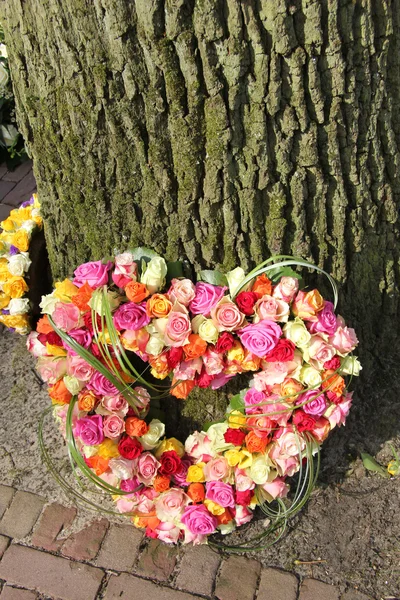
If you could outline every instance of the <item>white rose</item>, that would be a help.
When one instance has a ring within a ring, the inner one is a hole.
[[[205,319],[200,325],[198,331],[199,337],[211,344],[215,344],[218,340],[219,334],[218,330],[211,319]]]
[[[5,44],[0,44],[0,56],[5,57],[3,58],[8,58],[8,56],[7,49]]]
[[[161,421],[157,419],[153,419],[150,423],[148,432],[144,435],[138,438],[141,444],[145,450],[153,450],[159,443],[160,438],[164,435],[165,431],[165,425]]]
[[[8,308],[10,315],[15,315],[28,313],[30,309],[30,303],[29,299],[25,298],[22,298],[18,299],[11,299],[9,303]]]
[[[13,146],[19,135],[19,133],[17,129],[11,124],[7,125],[1,125],[0,130],[2,139],[7,148]]]
[[[28,271],[31,264],[28,253],[23,253],[13,255],[8,258],[8,269],[12,275],[17,276],[22,276],[24,272]]]
[[[63,379],[65,386],[70,393],[74,396],[78,394],[85,385],[85,382],[83,382],[79,381],[76,377],[66,375]]]
[[[237,267],[231,271],[226,274],[226,277],[228,281],[230,295],[233,297],[235,295],[236,291],[242,282],[245,278],[245,272],[241,267]]]
[[[162,351],[164,347],[164,343],[162,339],[159,337],[155,335],[151,335],[145,349],[145,352],[154,356],[158,356]]]
[[[21,229],[23,229],[27,231],[29,233],[31,233],[37,226],[36,222],[32,220],[28,220],[22,223]]]
[[[359,361],[356,357],[347,356],[341,359],[341,365],[341,371],[340,369],[341,374],[359,376],[362,367]]]
[[[103,303],[103,294],[94,294],[90,300],[88,304],[97,314],[101,316],[105,316],[105,307]],[[123,298],[116,292],[112,292],[108,291],[107,294],[107,302],[109,307],[111,311],[114,311],[119,305]]]
[[[59,299],[55,297],[53,294],[54,293],[43,296],[42,295],[42,299],[39,305],[42,311],[42,313],[51,315],[54,312],[57,302],[59,302]]]
[[[296,317],[293,321],[290,321],[284,325],[283,330],[285,337],[294,343],[298,347],[302,347],[307,345],[311,339],[311,335],[306,328],[305,324],[300,318]]]
[[[164,259],[160,257],[155,257],[150,260],[147,266],[145,273],[141,277],[141,283],[145,284],[151,293],[155,292],[163,286],[165,282],[165,278],[167,274],[167,267],[166,263]]]
[[[236,527],[234,519],[232,519],[229,523],[225,524],[222,524],[218,525],[218,529],[222,535],[226,535],[229,534],[234,531]]]
[[[223,423],[218,423],[213,425],[208,429],[207,434],[208,439],[209,437],[211,450],[214,454],[222,452],[232,448],[232,444],[225,441],[224,436],[229,426],[227,422]]]
[[[320,386],[322,381],[320,371],[309,365],[304,365],[301,369],[299,377],[300,382],[308,387],[312,388],[316,388]]]
[[[82,445],[81,450],[83,455],[87,458],[89,458],[96,455],[98,451],[98,447],[96,446],[90,446]]]
[[[4,66],[3,63],[0,63],[0,87],[5,87],[7,84],[9,80],[9,75],[7,70]],[[2,44],[1,43],[0,48],[5,48],[4,44]]]
[[[270,471],[271,465],[269,464],[269,460],[266,455],[261,454],[254,458],[251,467],[248,469],[246,469],[246,473],[256,484],[261,485],[267,482]]]

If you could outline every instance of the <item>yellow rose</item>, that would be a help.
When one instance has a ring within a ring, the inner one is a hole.
[[[18,248],[21,252],[28,251],[29,247],[30,238],[28,234],[25,230],[21,229],[20,228],[12,237],[12,244]]]
[[[305,296],[305,302],[310,306],[317,312],[321,310],[324,306],[325,302],[318,290],[314,289],[314,290],[308,292]]]
[[[5,231],[10,231],[8,232],[14,231],[17,229],[18,225],[10,216],[0,223],[0,225],[4,230]]]
[[[22,207],[18,209],[13,209],[10,213],[10,217],[15,221],[21,223],[28,220],[31,220],[32,212],[32,210],[30,206],[28,207]]]
[[[32,216],[32,220],[36,223],[37,226],[41,228],[43,224],[43,220],[41,216],[39,215],[34,215],[36,216]]]
[[[219,334],[218,330],[211,319],[205,319],[200,325],[198,329],[198,333],[201,338],[207,342],[211,344],[215,344],[218,340]]]
[[[8,248],[7,244],[2,240],[4,239],[0,239],[0,255],[2,255],[8,252]]]
[[[190,466],[187,473],[186,480],[187,482],[192,483],[201,482],[205,482],[205,478],[203,468],[206,464],[204,462],[200,462],[198,463]]]
[[[236,340],[233,346],[227,353],[227,357],[228,361],[234,361],[240,364],[243,362],[245,356],[244,349],[240,342]]]
[[[63,302],[70,302],[71,298],[76,295],[79,291],[78,287],[73,284],[69,279],[65,279],[64,281],[55,283],[55,290],[53,293],[54,296]]]
[[[156,458],[160,458],[163,453],[167,451],[175,451],[181,459],[185,455],[185,450],[184,446],[180,441],[175,438],[169,438],[163,440],[160,445],[157,449],[155,453]]]
[[[48,355],[57,356],[64,356],[68,353],[67,352],[64,348],[56,345],[52,345],[46,342],[46,350]]]
[[[116,458],[120,456],[118,449],[117,443],[110,439],[105,439],[98,447],[98,455],[105,459]]]
[[[161,380],[165,379],[168,375],[169,374],[165,372],[161,373],[154,368],[151,368],[150,372],[152,376],[156,378],[157,379]]]
[[[234,429],[244,427],[246,424],[247,420],[245,415],[239,411],[235,410],[228,414],[228,423],[229,427]]]
[[[6,327],[18,329],[26,329],[30,327],[29,322],[29,318],[25,315],[0,315],[0,320]]]
[[[2,231],[0,234],[0,239],[3,243],[4,244],[10,244],[12,243],[13,233],[9,233]]]
[[[39,202],[37,193],[34,193],[32,196],[32,197],[34,200],[34,205],[33,203],[34,208],[40,208],[40,202]]]
[[[112,345],[112,344],[108,329],[106,327],[102,330],[104,331],[99,332],[98,337],[99,342],[104,344],[104,343],[108,345]],[[120,334],[117,330],[116,333],[117,337],[121,336],[120,335]]]
[[[11,299],[9,296],[2,292],[0,292],[0,310],[7,307]]]
[[[9,279],[3,286],[3,290],[5,294],[6,294],[12,298],[21,298],[29,289],[23,277],[18,276],[14,276]]]
[[[228,465],[232,467],[237,466],[241,469],[245,469],[250,467],[252,463],[252,455],[249,451],[245,449],[241,450],[232,449],[225,452],[224,456],[228,463]]]
[[[0,281],[5,282],[7,282],[12,276],[8,268],[8,262],[4,259],[0,259]]]
[[[210,513],[214,515],[221,515],[225,513],[225,508],[214,502],[208,499],[204,499],[204,504]]]

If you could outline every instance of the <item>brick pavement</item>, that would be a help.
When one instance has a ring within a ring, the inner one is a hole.
[[[300,580],[292,573],[261,565],[258,561],[240,556],[222,556],[205,546],[177,548],[144,538],[140,531],[129,525],[112,524],[105,519],[94,518],[83,530],[67,536],[62,532],[74,522],[77,511],[28,492],[0,485],[0,600],[131,600],[136,597],[151,600],[255,600],[372,600],[360,592],[349,588],[341,597],[335,587],[313,579]],[[0,220],[5,219],[13,208],[29,198],[36,187],[31,162],[27,161],[11,173],[4,165],[0,166]]]

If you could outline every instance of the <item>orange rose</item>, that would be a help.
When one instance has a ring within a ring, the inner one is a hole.
[[[201,356],[206,352],[207,346],[207,342],[200,337],[199,335],[195,334],[190,334],[188,338],[189,343],[184,345],[183,348],[185,356],[185,360],[191,360]]]
[[[218,515],[216,515],[217,520],[219,525],[224,524],[228,524],[233,518],[233,516],[230,511],[229,508],[226,508],[222,514]]]
[[[302,391],[303,387],[301,383],[291,378],[286,378],[282,384],[281,383],[280,394],[283,398],[284,396],[286,402],[294,402],[297,398],[298,394]]]
[[[80,309],[81,312],[84,312],[90,310],[90,307],[88,303],[90,300],[94,291],[94,289],[85,281],[84,285],[79,288],[79,292],[71,298],[71,302]]]
[[[145,285],[141,283],[133,281],[130,281],[124,288],[125,293],[129,300],[133,302],[138,303],[144,300],[149,294],[149,292]]]
[[[158,318],[162,318],[168,315],[172,308],[172,304],[165,295],[161,294],[154,294],[147,300],[146,307],[146,311],[148,316]]]
[[[79,393],[78,400],[78,409],[81,411],[89,412],[94,409],[95,405],[96,405],[97,399],[96,395],[91,391],[83,391]]]
[[[38,321],[36,329],[39,333],[47,334],[54,330],[50,323],[47,315],[45,315]]]
[[[153,483],[153,487],[155,491],[160,493],[166,491],[170,486],[170,478],[165,475],[158,474],[155,478]]]
[[[170,371],[166,354],[162,354],[158,356],[150,359],[149,358],[149,362],[152,368],[151,370],[151,374],[158,379],[163,379],[167,377]]]
[[[241,367],[243,371],[258,371],[260,367],[261,362],[261,358],[253,354],[245,348],[244,353],[244,359],[241,364]]]
[[[266,447],[268,443],[268,438],[262,438],[257,435],[254,431],[250,431],[246,436],[245,440],[246,446],[249,452],[254,453],[260,453],[264,452]]]
[[[128,417],[125,422],[125,429],[127,434],[132,437],[140,437],[144,435],[148,432],[149,427],[144,420],[140,419],[136,417]]]
[[[142,515],[138,515],[134,520],[135,526],[142,528],[147,528],[148,526],[151,530],[155,531],[161,522],[155,515],[152,514],[148,516]]]
[[[173,379],[171,391],[171,395],[179,399],[186,399],[191,391],[195,386],[195,380],[184,380],[180,381]]]
[[[272,291],[272,282],[268,278],[265,273],[257,277],[252,287],[251,291],[256,293],[260,298],[264,295],[271,295]]]
[[[59,404],[69,404],[72,397],[72,395],[67,389],[64,383],[63,379],[58,380],[48,391],[50,396],[54,403]]]
[[[193,503],[199,503],[203,501],[205,497],[205,493],[204,486],[202,483],[191,483],[188,488],[186,493],[191,499]]]
[[[94,471],[97,476],[99,476],[106,472],[108,469],[109,464],[109,460],[101,457],[102,456],[96,455],[86,459],[86,461],[89,467]]]
[[[345,380],[333,370],[327,370],[322,373],[322,389],[334,392],[339,398],[342,394],[346,387]]]

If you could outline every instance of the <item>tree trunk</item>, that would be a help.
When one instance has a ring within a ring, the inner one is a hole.
[[[196,267],[247,268],[274,253],[296,254],[311,259],[332,273],[341,284],[342,312],[359,333],[367,378],[372,364],[384,366],[394,350],[399,318],[399,246],[398,227],[400,187],[400,0],[134,0],[1,0],[20,126],[32,156],[46,224],[46,236],[54,277],[70,274],[75,264],[136,245],[148,245],[170,259],[187,258]]]

